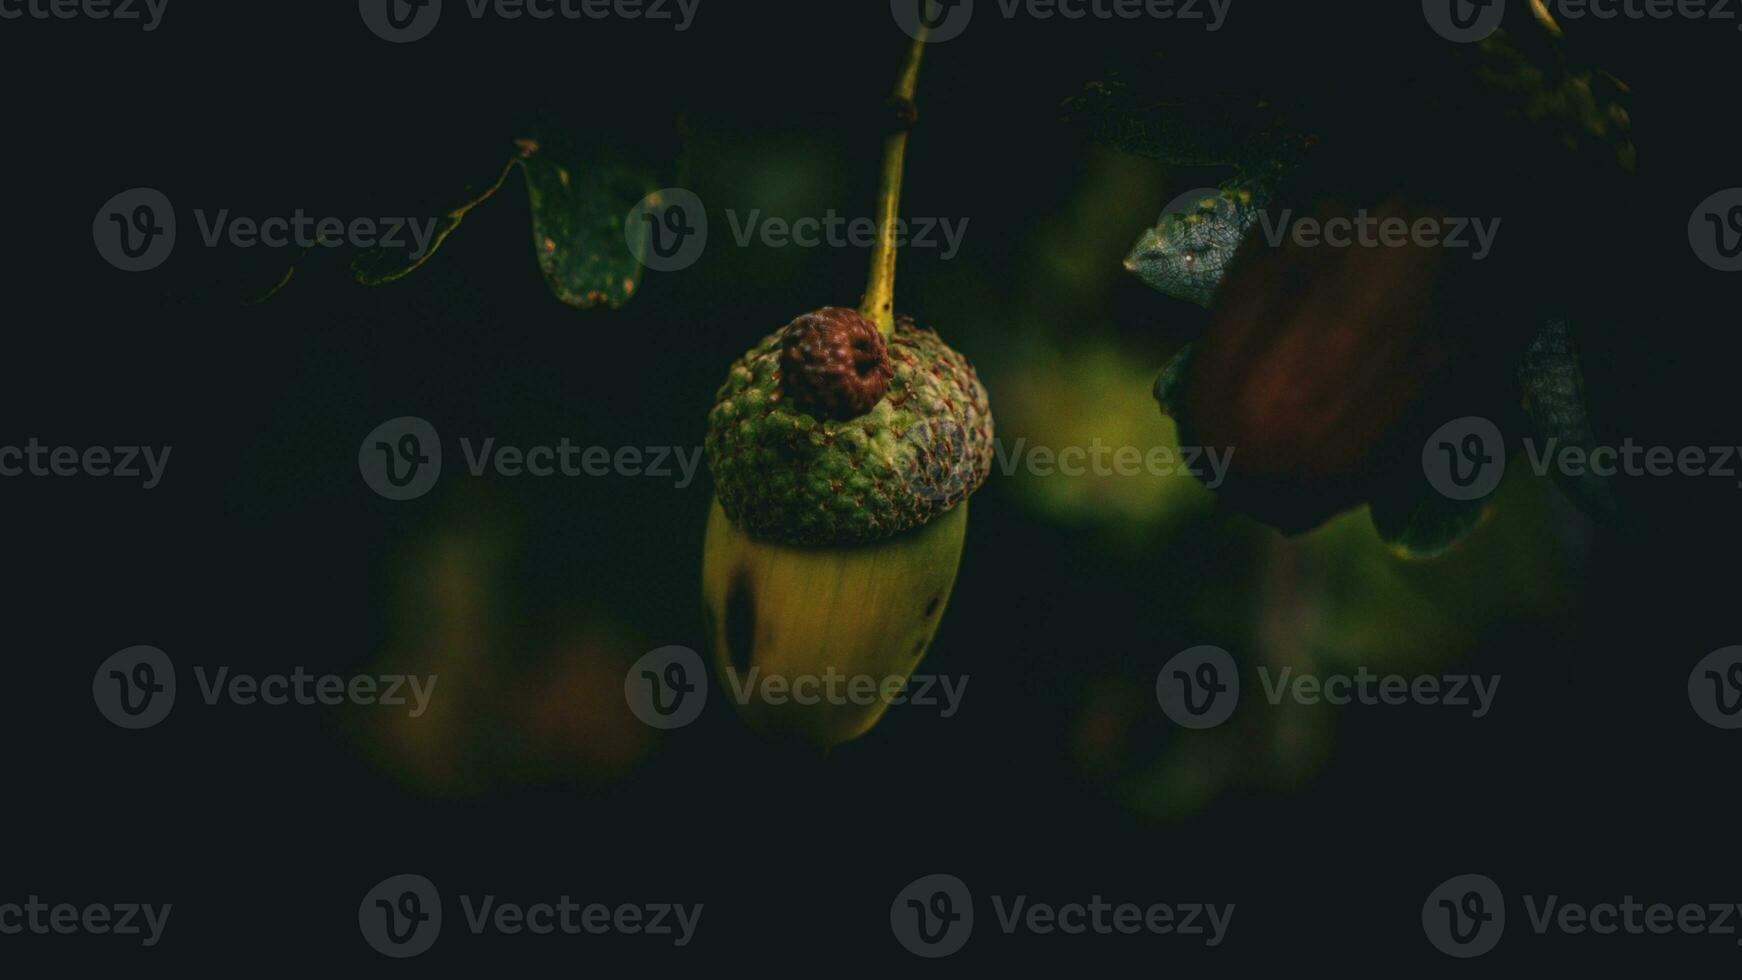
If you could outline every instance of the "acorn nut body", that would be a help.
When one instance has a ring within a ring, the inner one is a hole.
[[[984,482],[992,462],[992,421],[986,393],[971,365],[930,331],[902,317],[887,339],[857,311],[830,307],[805,315],[766,337],[733,365],[711,411],[705,453],[717,487],[704,545],[703,590],[709,640],[722,687],[752,728],[827,748],[860,736],[877,722],[925,654],[947,604],[960,563],[967,519],[967,497]]]

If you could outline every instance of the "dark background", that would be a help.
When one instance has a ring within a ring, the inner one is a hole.
[[[496,529],[513,542],[494,598],[501,669],[536,682],[540,652],[617,636],[627,652],[678,643],[700,648],[699,565],[707,478],[678,491],[667,480],[445,480],[412,504],[378,498],[357,471],[356,446],[379,423],[400,414],[427,417],[442,434],[458,474],[457,439],[692,446],[729,360],[797,312],[854,303],[867,257],[856,249],[735,249],[716,213],[716,246],[685,272],[653,274],[622,311],[573,311],[540,280],[517,179],[426,267],[393,287],[301,270],[272,302],[244,300],[277,278],[285,257],[195,245],[194,207],[237,214],[429,214],[431,202],[494,176],[513,140],[552,115],[665,157],[663,181],[721,207],[869,212],[875,183],[876,127],[864,121],[886,92],[906,42],[882,3],[704,4],[687,33],[644,22],[474,22],[452,9],[430,38],[394,47],[368,33],[351,4],[173,4],[155,34],[111,22],[0,22],[7,94],[6,376],[0,388],[0,443],[174,445],[164,484],[13,478],[0,483],[0,528],[11,568],[1,643],[9,664],[1,900],[175,902],[158,949],[112,937],[0,937],[0,959],[22,974],[156,961],[263,973],[718,969],[792,976],[952,970],[966,965],[1094,972],[1267,968],[1510,972],[1519,963],[1675,965],[1688,976],[1735,961],[1734,937],[1535,937],[1518,902],[1499,951],[1458,964],[1421,936],[1420,902],[1443,879],[1489,874],[1510,898],[1721,903],[1742,898],[1742,862],[1734,836],[1735,735],[1706,726],[1688,709],[1686,673],[1698,658],[1737,639],[1738,490],[1727,480],[1639,480],[1624,487],[1626,514],[1594,529],[1532,488],[1528,519],[1576,523],[1577,553],[1534,616],[1483,613],[1437,670],[1497,672],[1505,678],[1494,715],[1346,709],[1331,717],[1335,751],[1295,781],[1237,780],[1199,805],[1156,812],[1117,787],[1141,762],[1090,763],[1076,734],[1108,684],[1141,695],[1173,652],[1242,634],[1270,531],[1198,512],[1158,528],[1108,528],[1039,511],[996,477],[975,501],[956,593],[925,669],[973,678],[962,715],[946,719],[897,708],[869,735],[822,760],[796,758],[754,737],[720,700],[696,724],[605,760],[493,773],[508,696],[462,741],[488,746],[463,780],[421,780],[370,725],[365,709],[205,707],[191,666],[352,673],[417,668],[395,657],[434,616],[414,598],[431,541]],[[975,20],[971,30],[927,53],[904,212],[972,219],[964,253],[903,255],[897,304],[934,324],[989,377],[1090,338],[1157,367],[1202,314],[1125,281],[1038,300],[1039,254],[1116,268],[1124,247],[1177,191],[1215,179],[1093,148],[1059,122],[1058,105],[1123,60],[1164,49],[1180,78],[1381,89],[1436,43],[1414,5],[1235,4],[1218,33],[1170,25]],[[1734,281],[1692,259],[1684,225],[1714,190],[1742,183],[1734,153],[1735,24],[1672,20],[1574,26],[1592,56],[1636,91],[1636,191],[1591,203],[1639,236],[1568,292],[1604,287],[1612,322],[1588,351],[1593,409],[1605,434],[1670,445],[1734,444],[1737,437]],[[457,895],[707,904],[697,941],[678,951],[646,937],[472,937],[459,928]],[[1213,901],[1238,905],[1225,946],[1207,952],[1183,938],[1002,936],[986,896],[1026,894],[1036,901]],[[980,926],[965,952],[935,965],[908,956],[889,935],[888,906],[909,881],[939,871],[960,875],[979,897]],[[392,873],[428,874],[448,898],[449,926],[432,954],[399,963],[376,956],[356,932],[356,902]],[[90,242],[91,215],[119,189],[162,189],[179,209],[181,244],[162,269],[128,276],[101,262]],[[111,727],[92,707],[95,664],[122,647],[149,642],[175,657],[183,687],[174,715],[144,733]],[[1182,736],[1146,720],[1122,752],[1153,754]],[[1493,180],[1554,181],[1493,154]],[[1067,220],[1086,206],[1119,221],[1102,234]],[[1464,597],[1420,591],[1450,621]]]

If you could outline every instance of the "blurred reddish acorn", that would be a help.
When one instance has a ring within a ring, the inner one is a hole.
[[[1443,422],[1466,414],[1503,415],[1509,373],[1537,325],[1526,317],[1487,316],[1476,311],[1487,277],[1468,255],[1416,244],[1385,248],[1304,246],[1291,234],[1272,247],[1261,226],[1234,260],[1204,332],[1196,342],[1180,405],[1186,443],[1235,449],[1221,502],[1286,531],[1303,531],[1375,496],[1405,468],[1418,465],[1422,440]],[[1369,209],[1327,199],[1309,213],[1321,226],[1335,218],[1441,222],[1449,213],[1394,192]]]

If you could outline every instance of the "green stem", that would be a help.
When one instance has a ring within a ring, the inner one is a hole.
[[[876,216],[878,235],[873,252],[870,272],[860,312],[877,325],[885,337],[892,335],[894,328],[893,296],[895,279],[897,223],[908,131],[904,120],[885,140]],[[921,59],[926,43],[923,26],[911,46],[891,100],[898,115],[911,111]]]

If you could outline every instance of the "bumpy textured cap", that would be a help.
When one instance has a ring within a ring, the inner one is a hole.
[[[833,307],[800,316],[784,329],[780,360],[782,389],[798,410],[828,419],[847,420],[869,411],[884,396],[893,375],[885,340],[875,324],[855,310]]]
[[[797,405],[783,382],[784,355],[791,332],[813,329],[811,314],[768,336],[733,364],[711,410],[705,450],[722,509],[733,522],[755,537],[786,544],[839,545],[877,541],[917,527],[952,508],[981,485],[991,468],[993,424],[986,392],[970,363],[931,331],[902,316],[886,345],[891,376],[881,397],[864,412],[843,420],[817,416]]]

